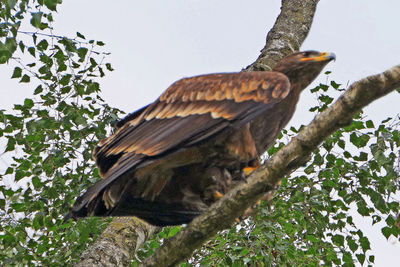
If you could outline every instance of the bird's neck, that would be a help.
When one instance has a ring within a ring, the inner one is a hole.
[[[304,70],[296,70],[296,71],[284,73],[289,79],[291,86],[292,92],[298,97],[303,90],[315,79],[318,74],[319,73],[314,73],[314,71]]]

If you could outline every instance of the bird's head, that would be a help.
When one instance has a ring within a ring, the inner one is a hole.
[[[309,51],[296,52],[289,55],[283,58],[276,66],[273,70],[285,74],[289,79],[292,85],[298,85],[299,88],[303,89],[315,79],[322,70],[326,64],[331,61],[336,59],[335,53],[321,52],[311,50],[307,50]]]

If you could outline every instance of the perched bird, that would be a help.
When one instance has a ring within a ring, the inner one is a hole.
[[[118,123],[119,128],[113,135],[99,143],[93,154],[103,179],[92,186],[76,201],[67,218],[73,218],[91,216],[137,216],[152,224],[161,226],[188,223],[224,194],[247,173],[259,166],[259,156],[273,143],[277,136],[293,115],[301,91],[314,80],[328,62],[336,58],[333,53],[322,53],[315,51],[295,52],[282,59],[272,72],[247,72],[210,74],[181,79],[173,84],[154,102],[127,116]],[[259,121],[260,125],[249,127],[251,121]]]

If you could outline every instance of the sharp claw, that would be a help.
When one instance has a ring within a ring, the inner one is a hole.
[[[243,173],[244,172],[246,176],[248,176],[257,169],[260,167],[258,166],[254,166],[256,167],[246,167],[243,169]]]
[[[223,197],[223,194],[216,190],[214,193],[214,198],[219,199]]]

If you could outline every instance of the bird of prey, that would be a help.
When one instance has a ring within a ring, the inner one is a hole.
[[[136,216],[152,224],[162,226],[188,223],[229,190],[236,181],[243,178],[243,172],[248,173],[259,165],[259,155],[269,147],[292,116],[302,90],[314,80],[328,62],[336,58],[333,53],[321,53],[314,50],[294,53],[282,59],[270,73],[265,71],[210,74],[181,79],[173,84],[154,102],[127,116],[118,123],[119,129],[112,135],[98,144],[93,154],[103,179],[92,186],[76,201],[67,218],[74,218],[90,216]],[[256,127],[254,131],[250,129],[250,122],[262,117],[262,127]],[[254,139],[262,140],[261,145],[256,146]]]

